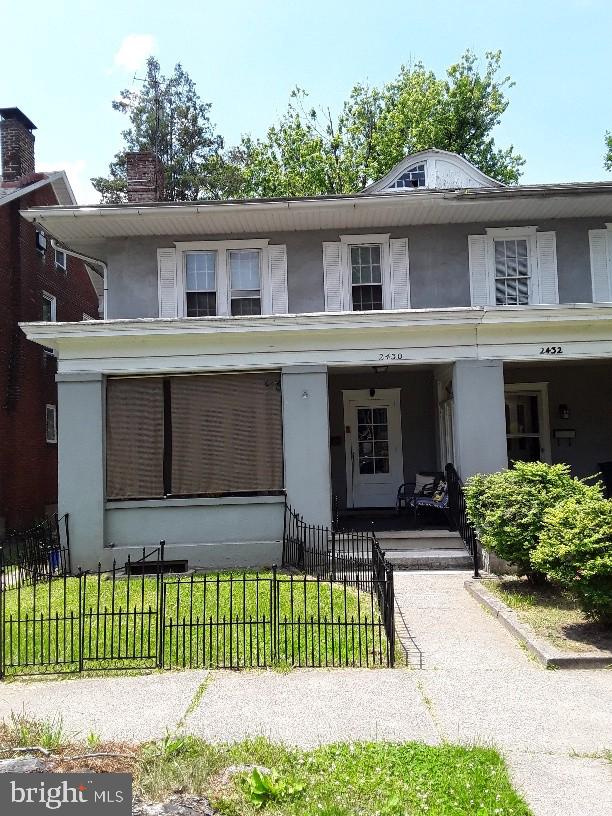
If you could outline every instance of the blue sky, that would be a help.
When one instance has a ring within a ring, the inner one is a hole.
[[[212,119],[229,144],[237,142],[244,131],[259,136],[285,109],[291,88],[298,84],[310,92],[312,103],[338,110],[355,82],[381,83],[394,77],[401,64],[419,60],[440,73],[469,47],[482,56],[486,50],[502,49],[504,69],[517,83],[510,93],[510,106],[495,136],[500,147],[512,144],[527,159],[523,179],[525,183],[612,179],[603,169],[604,132],[612,127],[612,4],[609,0],[556,0],[473,1],[355,0],[268,0],[193,0],[171,3],[57,0],[53,3],[0,0],[3,72],[0,78],[0,107],[18,105],[37,125],[37,160],[40,169],[66,169],[81,204],[98,200],[87,179],[106,172],[108,162],[121,144],[120,133],[126,118],[111,110],[111,101],[123,87],[130,87],[150,50],[159,58],[166,73],[180,60],[197,84],[202,99],[212,102]]]

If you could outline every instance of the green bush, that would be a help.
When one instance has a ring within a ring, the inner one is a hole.
[[[575,596],[587,617],[612,624],[612,501],[599,498],[584,502],[569,498],[545,512],[539,544],[531,554],[533,566],[570,591]]]
[[[533,566],[530,557],[538,543],[545,512],[562,500],[573,498],[577,501],[585,501],[589,499],[601,499],[602,495],[600,485],[587,485],[584,481],[571,477],[569,467],[563,464],[551,465],[539,462],[516,462],[512,469],[488,475],[477,474],[466,481],[465,490],[468,517],[477,530],[483,546],[494,551],[502,558],[517,567],[520,573],[535,581],[543,577],[539,568]]]

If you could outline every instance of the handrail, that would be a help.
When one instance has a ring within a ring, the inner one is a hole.
[[[472,555],[474,572],[472,577],[479,578],[479,544],[476,531],[468,518],[463,484],[453,464],[448,462],[445,469],[448,492],[448,507],[452,522],[458,531],[468,552]]]

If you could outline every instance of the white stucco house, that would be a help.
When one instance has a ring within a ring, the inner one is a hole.
[[[69,513],[73,562],[89,567],[165,538],[168,551],[194,565],[267,564],[280,558],[285,497],[308,521],[329,525],[334,495],[342,508],[393,508],[399,484],[452,461],[462,477],[503,468],[517,457],[569,463],[578,476],[596,472],[601,462],[612,460],[612,183],[503,186],[457,155],[432,149],[404,159],[384,177],[359,194],[292,199],[183,203],[157,202],[154,157],[140,157],[127,205],[39,207],[22,214],[67,248],[98,260],[105,273],[104,320],[92,322],[23,324],[27,338],[55,351],[58,359],[59,512]]]

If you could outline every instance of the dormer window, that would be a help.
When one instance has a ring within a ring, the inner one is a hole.
[[[392,188],[401,189],[408,189],[422,187],[426,187],[425,170],[425,165],[423,162],[422,164],[418,164],[407,170],[389,186]]]

